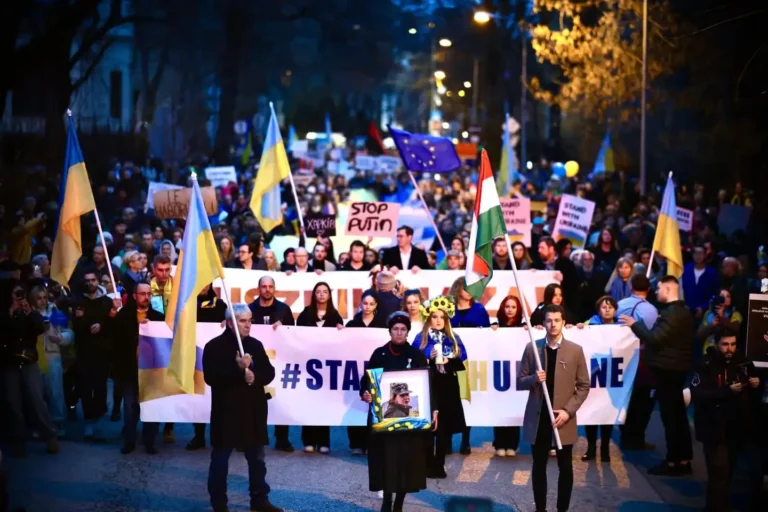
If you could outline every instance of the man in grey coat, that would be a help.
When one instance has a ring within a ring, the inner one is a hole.
[[[523,430],[523,439],[532,444],[533,465],[532,478],[536,511],[545,511],[547,488],[546,466],[549,454],[554,444],[553,427],[558,429],[562,447],[557,453],[559,471],[557,508],[558,512],[565,512],[569,507],[573,483],[572,448],[577,439],[576,413],[587,397],[590,389],[590,379],[582,346],[563,339],[564,311],[561,306],[549,305],[544,310],[544,326],[547,333],[546,338],[537,341],[536,346],[544,369],[537,372],[533,345],[529,343],[524,351],[517,380],[517,390],[530,390],[525,412]],[[544,395],[545,391],[549,394],[555,415],[555,423],[551,423]]]

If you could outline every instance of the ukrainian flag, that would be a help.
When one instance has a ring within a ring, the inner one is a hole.
[[[593,170],[594,175],[608,172],[612,172],[615,170],[614,157],[614,152],[611,144],[609,132],[607,132],[601,145]]]
[[[68,112],[68,130],[65,162],[61,185],[59,205],[59,217],[52,255],[50,275],[52,279],[64,286],[67,286],[78,261],[82,255],[81,224],[80,216],[95,210],[95,203],[81,149],[77,138],[75,126],[70,112]]]
[[[680,280],[683,270],[683,263],[681,246],[679,232],[679,225],[677,221],[677,211],[675,195],[675,188],[671,172],[664,191],[663,199],[655,234],[653,250],[667,259],[667,275],[673,275]]]
[[[265,233],[268,233],[283,223],[283,217],[281,209],[280,182],[289,177],[290,171],[288,160],[274,109],[270,102],[271,115],[258,171],[256,176],[250,204],[251,209]]]
[[[204,392],[201,359],[196,342],[197,308],[197,296],[204,287],[218,278],[223,278],[224,274],[197,180],[193,179],[189,210],[180,254],[173,281],[171,296],[166,314],[166,323],[173,332],[173,338],[167,368],[167,375],[173,378],[183,392],[187,394],[199,394]]]

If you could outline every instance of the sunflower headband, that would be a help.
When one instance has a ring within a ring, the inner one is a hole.
[[[434,311],[442,310],[450,320],[455,314],[455,307],[452,297],[440,296],[430,300],[425,300],[419,307],[423,321],[426,321]]]

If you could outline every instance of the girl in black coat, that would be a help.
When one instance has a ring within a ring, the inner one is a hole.
[[[544,310],[547,305],[553,304],[558,305],[563,307],[565,311],[565,322],[567,327],[573,326],[574,322],[573,316],[564,301],[563,296],[563,290],[561,285],[556,283],[550,283],[545,289],[543,302],[538,305],[531,315],[530,319],[533,327],[543,326],[544,316]]]
[[[297,319],[296,326],[323,327],[343,329],[343,320],[333,304],[329,285],[324,282],[318,282],[313,289],[310,305],[305,308]],[[328,454],[330,450],[330,426],[303,426],[302,431],[302,441],[305,453],[314,453],[316,449],[323,454]]]

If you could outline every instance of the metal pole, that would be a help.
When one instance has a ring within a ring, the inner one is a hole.
[[[521,88],[521,103],[520,136],[521,152],[520,167],[519,171],[522,172],[527,169],[526,134],[527,118],[526,114],[527,106],[527,43],[524,30],[521,35],[522,57]]]
[[[642,42],[642,80],[641,103],[641,127],[640,150],[640,181],[641,193],[644,197],[646,193],[646,102],[647,80],[647,51],[648,47],[647,34],[647,26],[648,10],[647,0],[643,0],[643,19]]]
[[[472,96],[472,111],[471,124],[476,126],[478,115],[478,105],[479,83],[479,60],[476,56],[474,59],[473,74],[473,80],[472,85],[473,89]]]
[[[430,100],[430,108],[427,117],[427,128],[426,132],[430,134],[430,126],[431,116],[436,108],[436,102],[435,102],[437,90],[435,74],[436,68],[436,59],[435,61],[436,46],[434,32],[432,32],[431,39],[431,48],[430,57],[431,61],[430,68],[430,76],[429,80],[430,86],[429,90]]]

